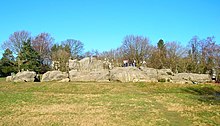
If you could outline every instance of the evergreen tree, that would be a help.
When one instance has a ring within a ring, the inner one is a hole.
[[[3,56],[0,62],[0,72],[1,76],[8,76],[12,73],[16,71],[16,66],[15,59],[13,55],[11,50],[10,49],[6,49],[4,53],[3,52]]]
[[[159,62],[158,67],[159,69],[168,67],[166,65],[166,47],[164,42],[161,38],[157,44],[157,46],[158,52],[157,52],[159,57],[158,58],[158,64]]]
[[[40,56],[33,48],[31,45],[31,40],[29,39],[26,41],[28,42],[24,42],[22,43],[23,45],[20,52],[19,53],[18,58],[18,62],[19,70],[28,70],[33,71],[40,72],[41,61]]]

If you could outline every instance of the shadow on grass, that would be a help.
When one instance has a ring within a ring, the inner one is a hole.
[[[212,86],[194,86],[192,87],[186,87],[182,89],[184,92],[189,93],[195,95],[197,100],[211,104],[220,104],[220,88],[218,87],[216,88]]]

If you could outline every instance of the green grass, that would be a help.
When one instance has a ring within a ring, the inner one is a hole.
[[[55,82],[39,83],[12,83],[6,82],[1,77],[0,82],[0,125],[49,125],[53,126],[68,125],[111,125],[126,125],[130,126],[143,125],[166,125],[177,126],[202,125],[206,126],[213,125],[220,125],[220,86],[212,84],[189,85],[158,83],[107,83],[81,82],[59,83]]]

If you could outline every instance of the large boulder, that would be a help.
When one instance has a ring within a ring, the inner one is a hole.
[[[154,80],[160,81],[161,80],[167,81],[169,82],[174,74],[171,69],[157,69],[145,67],[140,67],[140,70],[144,72],[147,76]]]
[[[174,74],[176,75],[172,77],[172,81],[175,83],[184,83],[182,84],[187,83],[206,83],[211,81],[211,78],[209,74],[202,74],[186,73],[177,73],[179,74]]]
[[[72,70],[79,70],[80,68],[80,62],[76,59],[74,60],[69,60],[69,69]]]
[[[50,71],[46,72],[45,74],[43,74],[41,82],[42,80],[42,82],[49,81],[58,81],[68,78],[68,74],[60,71]]]
[[[77,60],[69,60],[69,68],[70,70],[85,71],[83,72],[87,71],[85,72],[95,71],[99,71],[104,69],[104,62],[94,57],[86,57],[79,61]]]
[[[135,67],[117,67],[113,69],[110,72],[110,77],[111,81],[126,82],[150,82],[154,81],[142,71]]]
[[[109,82],[109,72],[108,70],[92,71],[91,72],[85,71],[78,71],[72,70],[72,72],[71,70],[69,74],[70,76],[70,81],[76,81],[87,82],[89,81],[92,82],[90,81],[95,82]]]
[[[13,81],[13,77],[11,76],[7,76],[6,78],[6,82],[10,82]]]
[[[19,72],[12,78],[11,79],[12,81],[17,82],[34,82],[36,76],[36,72],[32,71],[21,71],[23,72]],[[7,78],[10,80],[9,78],[11,77]]]
[[[80,67],[80,69],[78,70],[83,71],[98,71],[103,70],[103,61],[99,60],[95,59],[97,58],[89,57],[87,57],[79,61]]]

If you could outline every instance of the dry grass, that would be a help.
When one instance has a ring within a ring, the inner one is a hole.
[[[176,126],[195,125],[220,125],[220,102],[218,94],[220,91],[220,87],[217,85],[191,85],[169,84],[133,83],[83,83],[79,82],[63,83],[52,82],[44,83],[10,83],[0,80],[0,125],[8,125],[12,126],[17,125],[68,125],[72,126],[77,125],[85,126],[106,125],[152,125],[172,125]]]

